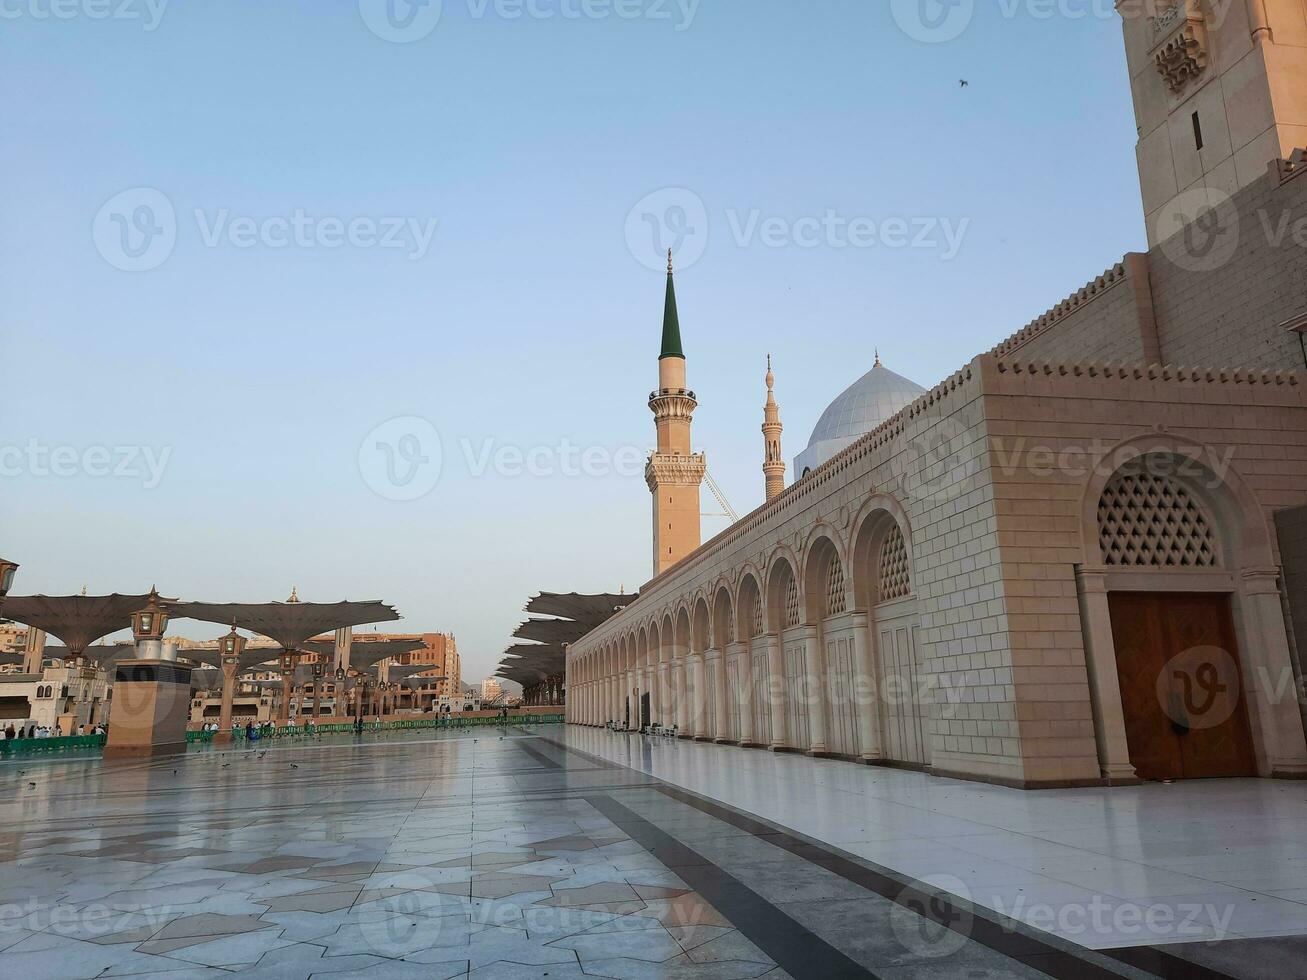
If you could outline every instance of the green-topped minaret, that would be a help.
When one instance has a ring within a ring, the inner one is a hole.
[[[691,443],[691,417],[698,403],[686,383],[686,359],[683,351],[673,277],[672,253],[669,249],[667,282],[659,366],[659,388],[650,396],[649,405],[655,416],[658,446],[646,465],[646,480],[653,497],[653,568],[655,577],[698,548],[701,542],[700,489],[707,468],[704,454],[693,454]]]
[[[668,259],[667,278],[660,359],[669,357],[684,358],[674,284],[672,249],[668,249]]]

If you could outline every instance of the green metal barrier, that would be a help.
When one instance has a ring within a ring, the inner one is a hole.
[[[506,720],[498,717],[467,717],[456,714],[442,715],[438,717],[384,722],[365,722],[361,729],[365,733],[416,730],[459,730],[476,727],[488,727],[508,725],[562,724],[566,718],[560,713],[547,715],[510,715]],[[329,734],[348,734],[356,731],[354,723],[332,723],[319,725],[308,730],[302,725],[274,728],[258,728],[259,740],[291,738]],[[214,733],[188,732],[187,742],[211,741]],[[243,726],[233,731],[235,740],[244,741],[247,735]]]
[[[438,717],[384,722],[367,722],[362,726],[365,733],[420,730],[453,730],[510,725],[562,724],[565,716],[560,713],[556,715],[510,715],[506,720],[498,717],[469,717],[453,714]],[[0,756],[28,755],[73,750],[102,748],[108,736],[102,734],[48,738],[0,739]],[[306,732],[302,725],[260,731],[260,740],[313,736],[325,734],[348,734],[356,731],[352,722],[318,725]],[[187,731],[186,743],[211,743],[216,733],[211,731]],[[235,741],[245,741],[245,728],[239,727],[234,730]]]
[[[28,755],[103,747],[107,737],[102,734],[64,737],[9,739],[0,740],[0,756]]]

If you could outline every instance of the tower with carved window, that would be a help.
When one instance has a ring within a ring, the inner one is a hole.
[[[655,417],[657,444],[646,465],[645,477],[653,498],[653,575],[658,575],[698,548],[701,542],[700,489],[706,470],[706,456],[693,453],[691,446],[691,419],[697,403],[694,393],[687,388],[685,356],[682,347],[673,278],[672,254],[669,249],[667,279],[661,351],[659,361],[659,388],[651,393],[648,404]]]
[[[775,380],[772,368],[770,355],[768,355],[766,380],[767,392],[762,431],[764,438],[764,458],[763,469],[765,477],[765,498],[768,502],[784,491],[786,464],[782,456],[781,437],[783,426],[780,420],[779,408],[774,395],[774,386]]]
[[[1119,3],[1138,132],[1138,164],[1150,245],[1155,245],[1209,197],[1211,207],[1265,175],[1269,164],[1307,144],[1307,117],[1301,92],[1307,90],[1307,0],[1148,0],[1142,3]]]

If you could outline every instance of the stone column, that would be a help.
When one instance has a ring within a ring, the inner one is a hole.
[[[815,757],[826,757],[830,755],[827,737],[827,723],[826,696],[827,676],[824,645],[819,628],[815,624],[802,627],[801,633],[805,648],[803,687],[808,719],[810,744],[806,754]]]
[[[676,690],[676,721],[678,737],[688,739],[693,737],[691,726],[690,717],[688,672],[689,668],[688,658],[683,656],[673,661],[672,668]]]
[[[182,754],[187,751],[186,735],[189,712],[191,667],[153,657],[146,659],[122,660],[115,665],[115,677],[108,738],[103,753],[103,759],[146,758],[157,755]]]
[[[651,725],[659,720],[661,709],[661,687],[659,681],[657,665],[646,666],[646,683],[650,698],[650,721]]]
[[[1092,709],[1100,771],[1109,784],[1138,782],[1134,767],[1130,761],[1111,622],[1105,573],[1088,571],[1081,567],[1076,567],[1076,577],[1087,672],[1092,694]]]
[[[667,727],[675,723],[671,707],[668,671],[667,663],[660,662],[656,668],[658,697],[656,719],[661,726]]]
[[[639,718],[637,698],[638,682],[638,672],[633,668],[628,668],[625,674],[625,700],[623,708],[623,715],[627,723],[628,728],[638,728],[638,722]]]
[[[315,726],[320,716],[321,698],[321,691],[324,675],[325,677],[325,666],[321,663],[316,663],[313,675],[314,694],[313,697],[313,712],[312,719]]]
[[[288,670],[282,669],[281,699],[278,709],[278,720],[283,723],[288,721],[290,712],[290,703],[293,691],[294,662]]]
[[[232,739],[232,721],[233,705],[237,674],[239,669],[238,663],[222,664],[223,682],[219,724],[219,731],[214,734],[212,741],[216,743],[229,743]]]
[[[856,712],[860,751],[859,760],[866,763],[875,763],[883,760],[883,748],[880,737],[881,723],[881,701],[879,694],[878,674],[873,659],[868,614],[861,612],[851,614],[855,678],[855,690],[852,694],[853,705]]]
[[[1265,775],[1283,778],[1302,778],[1307,775],[1307,746],[1297,699],[1297,692],[1276,569],[1249,568],[1240,572],[1239,592],[1245,640],[1249,649],[1244,653],[1243,682],[1247,686],[1250,705],[1250,720],[1259,730],[1265,755]]]
[[[728,732],[728,716],[727,699],[728,695],[725,666],[726,662],[725,651],[717,650],[708,653],[715,656],[711,663],[714,677],[714,742],[721,744],[729,743]]]
[[[767,651],[768,673],[767,698],[771,715],[771,742],[770,749],[774,751],[786,751],[790,748],[787,730],[788,726],[785,708],[785,680],[783,651],[779,635],[775,633],[767,633],[761,639]]]
[[[728,655],[738,655],[737,672],[740,727],[738,744],[742,747],[752,747],[756,745],[756,725],[754,714],[752,652],[749,644],[734,643],[728,649]]]
[[[707,666],[704,653],[696,653],[691,656],[692,702],[694,737],[696,741],[706,741],[710,738],[708,730]]]

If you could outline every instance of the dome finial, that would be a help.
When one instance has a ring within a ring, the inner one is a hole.
[[[874,367],[878,367],[882,366],[878,348],[875,348],[875,360]]]

